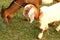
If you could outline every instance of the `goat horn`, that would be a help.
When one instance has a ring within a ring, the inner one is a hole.
[[[3,5],[0,10],[0,13],[3,11],[4,7]]]
[[[4,6],[2,6],[1,10],[5,9],[4,8]]]

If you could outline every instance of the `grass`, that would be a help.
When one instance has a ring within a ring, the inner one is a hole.
[[[0,40],[38,40],[37,37],[39,33],[39,29],[37,28],[38,24],[38,21],[34,21],[31,25],[28,21],[25,21],[23,16],[22,15],[23,8],[19,9],[18,9],[14,17],[8,25],[6,27],[5,25],[2,18],[0,16]],[[54,28],[51,24],[49,30],[46,32],[44,32],[44,36],[43,36],[42,40],[60,40],[60,32],[56,32],[55,30],[56,26],[60,23],[59,21],[55,27]],[[0,0],[0,10],[3,4],[5,6],[3,7],[8,7],[12,0]]]

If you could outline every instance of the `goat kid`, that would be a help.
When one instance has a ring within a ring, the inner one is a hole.
[[[39,19],[39,15],[40,15],[38,10],[34,5],[30,4],[29,4],[25,6],[23,11],[23,15],[25,18],[26,19],[29,21],[30,18],[30,23],[32,23],[34,19],[38,20]]]
[[[43,32],[48,29],[48,24],[53,22],[56,21],[60,21],[60,2],[55,4],[54,4],[51,6],[44,6],[40,8],[40,12],[41,14],[39,16],[38,11],[36,8],[37,7],[29,7],[33,5],[29,5],[31,4],[25,6],[23,13],[24,16],[27,16],[26,19],[27,17],[30,18],[30,23],[32,23],[34,21],[35,17],[38,17],[36,16],[37,14],[39,18],[37,19],[39,19],[39,23],[42,24],[38,27],[40,28],[40,32],[38,36],[38,37],[40,40],[43,36]],[[60,29],[60,24],[56,29],[56,31],[59,31]],[[36,13],[36,15],[34,14]],[[29,8],[30,8],[30,9],[29,10]],[[37,11],[38,12],[36,12],[36,11]]]
[[[59,19],[60,15],[60,3],[57,3],[53,5],[48,7],[49,6],[44,6],[39,9],[42,11],[40,11],[42,14],[42,18],[40,15],[40,21],[39,21],[41,24],[42,25],[38,27],[40,27],[40,30],[42,30],[38,36],[39,39],[40,37],[40,40],[43,36],[44,29],[45,30],[49,29],[48,28],[48,24],[56,21],[60,21],[60,17]],[[60,29],[60,24],[56,29],[56,31],[59,31]]]

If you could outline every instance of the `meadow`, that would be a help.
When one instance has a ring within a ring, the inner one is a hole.
[[[38,40],[37,37],[39,33],[38,25],[38,21],[35,20],[34,22],[30,24],[29,22],[24,20],[24,18],[22,14],[23,10],[23,6],[22,8],[17,10],[15,13],[16,13],[12,20],[10,22],[6,27],[3,20],[0,16],[0,40]],[[59,23],[60,25],[60,22],[56,22],[58,23],[54,26],[50,24],[49,26],[49,30],[46,32],[44,32],[44,36],[43,36],[42,40],[60,40],[60,31],[58,32],[57,33],[55,29],[58,25]],[[6,8],[9,6],[12,1],[13,0],[0,0],[0,10],[1,12],[2,5]]]

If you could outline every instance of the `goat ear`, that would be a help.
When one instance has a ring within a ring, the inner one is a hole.
[[[34,20],[34,14],[32,14],[28,17],[30,18],[30,22],[31,24]]]

